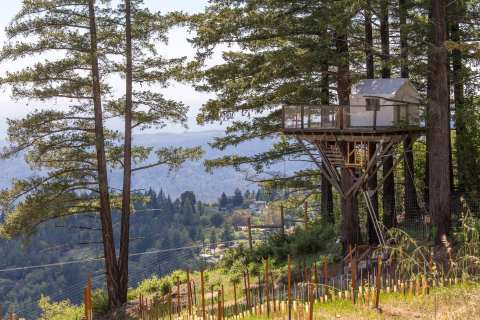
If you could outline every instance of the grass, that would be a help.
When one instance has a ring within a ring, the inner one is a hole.
[[[425,296],[407,296],[397,293],[382,293],[380,300],[380,310],[376,310],[370,306],[360,305],[353,305],[350,301],[344,300],[338,300],[315,305],[314,320],[347,319],[365,320],[376,319],[394,319],[398,320],[417,319],[434,319],[471,320],[479,318],[480,310],[480,283],[468,283],[449,287],[441,287],[432,289],[430,294]],[[252,320],[259,320],[268,319],[264,316],[250,316],[243,319]],[[286,315],[278,315],[269,318],[272,319],[286,319]]]

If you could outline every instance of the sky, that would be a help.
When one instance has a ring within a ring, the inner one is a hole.
[[[219,125],[211,125],[203,127],[197,125],[195,121],[195,117],[200,107],[211,95],[204,93],[196,92],[191,86],[177,83],[170,87],[161,91],[166,97],[184,102],[186,105],[190,106],[188,126],[188,131],[196,131],[218,129],[223,127]],[[6,128],[6,119],[22,117],[34,107],[42,107],[38,102],[32,103],[28,103],[25,101],[15,101],[9,96],[8,91],[0,90],[0,139],[3,139]],[[202,11],[207,4],[209,0],[145,0],[145,5],[153,11],[160,11],[164,12],[178,10],[193,13]],[[185,29],[177,28],[171,31],[169,35],[170,39],[168,46],[162,49],[162,54],[169,57],[173,57],[184,56],[193,57],[194,50],[186,39],[189,35]],[[0,11],[0,44],[6,39],[4,29],[21,7],[21,0],[9,0],[7,1],[2,1],[2,8]],[[182,132],[186,130],[180,126],[170,126],[161,130],[171,132]],[[219,56],[213,60],[220,60]]]

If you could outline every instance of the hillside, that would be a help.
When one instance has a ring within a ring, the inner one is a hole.
[[[161,187],[165,193],[173,197],[177,197],[186,190],[194,191],[200,201],[209,202],[216,201],[221,192],[232,193],[237,188],[244,190],[257,188],[256,184],[245,180],[245,174],[230,168],[216,170],[212,173],[206,173],[202,160],[195,162],[187,162],[176,172],[170,172],[165,168],[159,167],[137,173],[133,177],[133,188],[138,189],[144,189],[153,188],[158,191]],[[171,133],[146,134],[134,136],[134,144],[156,147],[171,146],[182,147],[201,146],[205,151],[205,160],[231,153],[242,155],[254,154],[267,150],[272,144],[272,140],[253,140],[240,145],[234,149],[230,148],[224,151],[215,150],[208,145],[214,138],[223,134],[221,131],[205,131],[201,132]],[[21,159],[0,160],[0,167],[4,173],[0,178],[0,188],[8,187],[13,178],[22,178],[32,173],[27,166]],[[113,188],[119,188],[121,184],[121,172],[113,170],[110,175]],[[283,165],[280,165],[272,170],[283,170]],[[6,142],[2,141],[0,146],[4,146]],[[293,168],[290,164],[289,171]]]

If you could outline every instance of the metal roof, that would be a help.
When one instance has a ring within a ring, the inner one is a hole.
[[[352,89],[352,95],[359,95],[366,96],[370,95],[373,96],[377,95],[382,96],[394,96],[400,89],[403,86],[407,83],[409,83],[409,80],[405,78],[394,78],[390,79],[368,79],[360,80]]]

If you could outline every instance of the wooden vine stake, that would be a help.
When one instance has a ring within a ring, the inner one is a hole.
[[[308,284],[309,290],[308,290],[309,308],[309,320],[313,320],[314,299],[313,289],[313,285],[311,282],[311,273],[310,276],[308,280]]]
[[[92,306],[92,279],[91,275],[89,275],[87,280],[87,284],[84,290],[84,316],[85,320],[91,320],[93,319]]]
[[[177,277],[177,308],[176,306],[177,311],[176,311],[179,315],[181,311],[180,291],[180,279],[181,278]]]
[[[191,294],[192,292],[190,280],[190,272],[191,271],[187,270],[187,292],[188,308],[188,312],[189,316],[192,316],[192,299]]]
[[[172,292],[171,288],[169,288],[168,299],[168,310],[169,320],[173,319],[172,318]]]
[[[379,254],[377,257],[377,270],[375,288],[376,286],[375,299],[375,308],[378,309],[379,307],[379,302],[381,286],[381,282],[382,266],[382,262],[381,257]]]
[[[243,272],[244,288],[245,294],[245,298],[246,308],[248,309],[250,307],[250,303],[248,293],[248,288],[247,283],[246,272]]]
[[[222,283],[221,288],[221,318],[223,319],[225,318],[224,314],[225,308],[225,302],[224,291],[224,287]]]
[[[272,299],[273,309],[273,313],[276,313],[276,304],[275,289],[275,285],[274,278],[271,272],[270,271],[270,276],[272,292]]]
[[[292,282],[291,265],[291,257],[292,256],[288,255],[288,283],[287,300],[288,306],[287,304],[288,312],[288,320],[291,320],[292,312],[291,307],[292,307],[291,287]]]
[[[237,295],[237,286],[236,288],[237,284],[236,281],[233,281],[234,293],[234,304],[235,312],[236,316],[238,314],[238,310]]]
[[[221,294],[221,290],[218,290],[217,295],[217,320],[221,320],[222,319],[221,316],[222,316],[221,311],[221,297],[220,299],[222,292]]]
[[[246,271],[247,281],[247,294],[250,307],[251,309],[252,305],[252,297],[250,285],[250,274],[248,269],[248,267]]]
[[[351,245],[349,248],[349,253],[351,265],[351,295],[352,303],[354,304],[356,303],[356,299],[357,273],[357,264],[356,257],[354,257],[352,252]]]
[[[269,283],[269,258],[267,257],[265,261],[265,272],[264,279],[266,303],[266,307],[267,317],[271,316],[270,315],[270,302]]]
[[[205,301],[205,287],[204,276],[204,272],[202,269],[200,273],[201,279],[201,295],[202,313],[202,318],[205,320],[206,318]]]

